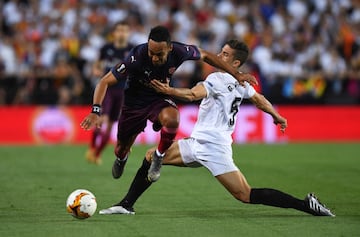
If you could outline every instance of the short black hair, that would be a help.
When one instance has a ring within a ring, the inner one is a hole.
[[[113,25],[112,30],[113,31],[115,31],[118,26],[129,26],[129,23],[125,20],[121,20],[123,21],[118,21]]]
[[[240,66],[244,64],[247,59],[249,54],[249,50],[248,46],[244,43],[235,39],[232,39],[225,42],[225,45],[227,45],[231,48],[235,50],[234,57],[235,60],[240,60],[241,63]]]
[[[164,26],[157,26],[153,28],[152,28],[150,32],[148,40],[153,40],[156,42],[167,42],[167,44],[170,44],[171,42],[171,38],[169,30]]]

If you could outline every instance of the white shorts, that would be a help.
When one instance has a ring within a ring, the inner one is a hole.
[[[237,166],[234,163],[232,156],[232,150],[231,145],[222,145],[211,143],[205,141],[197,140],[193,138],[188,138],[184,139],[179,139],[178,143],[182,159],[185,165],[189,167],[199,167],[203,166],[207,168],[211,172],[213,176],[217,176],[223,174],[239,170]]]

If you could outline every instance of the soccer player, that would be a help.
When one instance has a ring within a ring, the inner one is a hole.
[[[153,80],[150,84],[160,92],[184,100],[191,101],[203,99],[200,105],[197,121],[190,138],[181,139],[173,143],[167,151],[163,160],[163,165],[194,167],[205,166],[218,181],[238,200],[244,203],[255,204],[262,204],[276,207],[291,208],[318,216],[335,216],[312,194],[308,194],[303,201],[290,195],[274,189],[264,188],[251,188],[244,176],[233,162],[231,145],[232,141],[232,135],[236,121],[236,115],[239,111],[239,106],[244,99],[248,99],[260,109],[271,115],[275,124],[279,126],[283,133],[287,127],[287,120],[278,113],[264,96],[256,92],[252,86],[247,83],[242,87],[230,74],[223,72],[216,72],[209,75],[204,82],[195,86],[191,89],[183,88],[172,88],[168,84]],[[133,206],[136,201],[145,190],[150,187],[151,183],[147,178],[147,174],[154,148],[148,151],[142,165],[138,171],[125,197],[117,204],[107,209],[101,210],[99,214],[135,214]],[[229,40],[224,46],[219,56],[222,60],[237,69],[246,61],[248,54],[248,47],[243,43],[236,40]]]
[[[85,155],[86,158],[90,163],[101,164],[102,162],[100,155],[106,146],[110,138],[112,126],[118,120],[123,102],[124,91],[119,83],[109,87],[107,91],[103,102],[102,103],[102,111],[99,123],[105,128],[96,127],[93,131],[90,145]],[[129,53],[133,46],[128,43],[129,33],[129,26],[126,22],[122,21],[115,24],[112,33],[112,42],[105,44],[100,50],[99,60],[94,65],[94,75],[100,78],[105,73],[109,72],[113,67]]]
[[[210,53],[195,46],[171,41],[170,34],[166,27],[158,26],[151,29],[147,43],[139,45],[133,48],[125,59],[114,67],[101,79],[97,85],[94,93],[92,110],[91,113],[84,118],[80,125],[84,129],[89,129],[94,125],[98,126],[102,102],[106,91],[109,86],[116,83],[120,83],[121,87],[125,89],[125,99],[123,108],[120,116],[118,125],[117,144],[115,150],[116,159],[113,164],[112,171],[113,178],[117,179],[122,175],[128,156],[130,149],[139,133],[143,131],[149,119],[153,124],[153,129],[161,132],[160,141],[154,153],[151,166],[149,170],[149,178],[155,181],[158,177],[162,159],[166,151],[170,146],[175,138],[179,123],[179,113],[175,103],[172,101],[171,97],[157,92],[151,87],[150,80],[156,80],[165,81],[169,79],[179,66],[186,60],[199,60],[201,59],[209,64],[225,71],[229,73],[241,83],[245,81],[256,84],[256,80],[252,75],[239,73],[237,70],[218,58],[215,54]]]

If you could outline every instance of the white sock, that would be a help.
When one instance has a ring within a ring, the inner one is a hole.
[[[155,151],[157,156],[162,157],[166,154],[164,153],[160,153],[157,148],[156,151]]]
[[[118,157],[117,156],[118,161],[123,162],[127,160],[128,159],[128,155],[127,155],[122,159]]]

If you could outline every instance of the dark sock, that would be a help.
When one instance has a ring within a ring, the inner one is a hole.
[[[301,200],[294,197],[290,195],[274,189],[264,188],[253,188],[252,190],[251,188],[250,199],[250,203],[253,204],[260,204],[277,207],[286,208],[292,208],[301,211],[310,213],[309,212],[309,210],[304,200]]]
[[[142,165],[139,169],[126,195],[117,205],[120,205],[126,208],[127,207],[132,207],[137,200],[142,194],[145,190],[149,188],[152,183],[152,182],[148,181],[147,177],[149,166],[150,168],[151,163],[149,162],[144,158]]]

